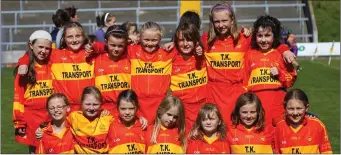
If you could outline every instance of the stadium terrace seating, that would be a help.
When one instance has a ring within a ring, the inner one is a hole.
[[[165,29],[165,41],[169,40],[172,37],[176,27],[178,17],[177,12],[180,10],[176,9],[179,4],[177,1],[107,1],[58,1],[20,1],[1,1],[1,11],[17,11],[17,20],[15,23],[15,14],[2,14],[2,25],[6,27],[2,27],[2,41],[6,43],[1,45],[2,50],[24,50],[26,47],[25,43],[30,34],[35,30],[40,29],[44,29],[51,32],[54,26],[52,19],[52,14],[56,11],[58,7],[63,8],[68,7],[72,5],[79,9],[78,14],[80,19],[79,22],[82,23],[86,33],[94,33],[97,28],[95,18],[98,13],[108,11],[104,9],[120,8],[124,9],[141,7],[140,10],[131,9],[128,11],[116,10],[112,11],[117,17],[118,24],[128,21],[134,22],[139,21],[139,24],[149,21],[161,22]],[[274,4],[297,4],[297,1],[256,1],[226,1],[237,6],[235,9],[238,21],[238,26],[251,26],[258,16],[266,14],[266,9],[263,7],[255,7],[255,5]],[[307,34],[307,28],[304,21],[302,23],[302,28],[298,20],[294,21],[293,19],[305,18],[303,12],[303,8],[300,13],[298,8],[294,6],[289,7],[268,7],[268,13],[274,17],[292,20],[290,21],[282,21],[282,25],[286,28],[289,29],[298,36],[297,39],[298,42],[304,42],[309,41],[299,36],[303,34]],[[203,1],[202,6],[207,6],[202,8],[203,16],[202,18],[203,22],[203,31],[208,31],[208,14],[212,5],[222,2],[220,1]],[[39,10],[42,12],[35,11],[28,13],[24,13],[20,14],[20,8],[25,11],[30,10]],[[93,9],[96,11],[82,11],[82,9]],[[11,42],[17,43],[13,45],[5,44]],[[168,9],[165,7],[173,7],[172,9]],[[32,27],[26,25],[36,25]],[[246,9],[245,6],[251,6]],[[27,28],[22,27],[22,25],[26,26]],[[302,1],[298,1],[300,5]],[[149,8],[142,9],[142,8],[147,7]],[[154,10],[158,8],[160,10]],[[137,12],[139,15],[137,18]],[[17,27],[15,30],[15,24]]]

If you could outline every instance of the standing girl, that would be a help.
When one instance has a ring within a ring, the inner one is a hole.
[[[147,22],[141,26],[140,31],[140,40],[141,44],[139,45],[130,46],[128,52],[128,56],[131,62],[132,78],[132,88],[138,96],[141,107],[140,109],[143,116],[150,122],[155,119],[155,112],[158,106],[166,95],[170,85],[170,80],[172,68],[172,61],[176,52],[169,53],[158,47],[162,37],[162,30],[161,26],[156,23],[152,22]]]
[[[52,121],[48,122],[47,126],[42,129],[44,135],[40,141],[39,140],[39,145],[36,150],[36,154],[57,154],[74,153],[74,142],[72,134],[69,126],[66,121],[67,114],[70,110],[69,103],[65,95],[57,93],[48,97],[46,104],[47,111],[52,118]]]
[[[244,154],[250,154],[254,153],[261,154],[273,154],[273,148],[272,146],[273,142],[273,132],[269,130],[269,129],[264,123],[264,110],[261,102],[255,94],[251,93],[245,93],[240,96],[237,100],[235,107],[231,115],[232,126],[228,128],[228,132],[227,133],[228,137],[227,139],[231,149],[231,153],[235,154],[239,153]]]
[[[163,99],[156,112],[155,124],[149,127],[147,133],[146,137],[147,145],[147,153],[156,154],[176,154],[174,153],[184,154],[186,149],[185,126],[185,116],[184,107],[180,99],[174,96],[168,96]]]
[[[102,43],[105,43],[105,33],[106,33],[108,28],[116,23],[116,18],[114,14],[108,13],[107,12],[105,13],[101,16],[98,15],[96,18],[97,22],[97,26],[100,27],[95,33],[96,39],[98,41]]]
[[[281,121],[276,125],[275,136],[275,143],[276,153],[287,154],[332,154],[332,150],[326,128],[324,124],[317,118],[309,117],[305,114],[308,112],[309,104],[308,97],[302,90],[298,89],[293,89],[287,93],[284,99],[285,119]]]
[[[286,93],[285,89],[288,88],[294,84],[296,77],[296,71],[291,64],[285,64],[281,54],[276,49],[280,44],[280,37],[281,27],[280,23],[277,19],[270,16],[260,16],[254,24],[254,32],[252,38],[252,49],[247,52],[244,59],[244,85],[248,91],[253,92],[258,96],[262,103],[262,105],[265,111],[265,121],[266,125],[274,125],[281,120],[284,113],[283,104],[282,102]]]
[[[194,125],[190,133],[186,153],[191,154],[230,154],[230,147],[226,139],[226,127],[221,114],[215,104],[207,103],[201,107],[198,116]]]
[[[131,88],[131,66],[130,62],[127,58],[128,35],[126,31],[120,25],[114,25],[109,27],[107,32],[105,36],[106,46],[107,51],[99,55],[95,60],[95,68],[94,70],[95,74],[94,83],[100,90],[103,96],[103,109],[110,111],[112,115],[116,116],[117,112],[117,108],[116,106],[117,102],[117,98],[120,92]]]
[[[200,108],[206,101],[206,85],[208,80],[206,66],[203,56],[199,56],[195,55],[195,51],[197,46],[202,46],[200,39],[200,35],[198,30],[194,24],[189,24],[185,23],[178,27],[175,34],[174,39],[176,48],[174,48],[175,52],[177,53],[173,62],[172,67],[171,85],[170,87],[172,94],[180,99],[184,105],[186,116],[185,115],[187,129],[190,129],[195,120]]]
[[[70,102],[71,111],[79,110],[80,101],[79,96],[80,98],[82,92],[85,87],[92,85],[92,79],[94,75],[94,61],[85,53],[84,46],[87,42],[84,31],[81,25],[75,22],[71,22],[64,26],[64,32],[62,36],[61,45],[62,50],[54,49],[51,54],[49,61],[49,65],[51,65],[51,71],[53,78],[52,82],[55,92],[64,93],[62,94],[66,95]],[[19,60],[19,64],[28,65],[28,57],[29,56],[25,55]]]
[[[121,92],[118,97],[117,101],[118,101],[117,109],[118,109],[119,116],[113,116],[118,119],[115,119],[112,123],[109,130],[108,140],[109,146],[109,153],[130,154],[144,154],[146,150],[145,137],[144,139],[145,134],[145,130],[141,129],[143,125],[139,122],[136,113],[139,107],[137,95],[136,96],[135,92],[129,89]]]
[[[242,34],[237,31],[237,21],[231,5],[217,4],[211,9],[209,17],[210,19],[208,35],[204,34],[202,37],[205,47],[204,49],[208,67],[207,66],[208,74],[208,102],[216,103],[219,109],[224,109],[223,118],[229,126],[230,119],[228,119],[233,109],[235,102],[239,95],[243,93],[244,91],[241,86],[242,80],[239,71],[243,62],[243,57],[249,46],[251,40],[247,38]]]
[[[74,6],[70,7],[64,9],[67,13],[69,17],[69,21],[67,22],[78,22],[79,18],[77,13],[77,9],[79,9],[74,7]],[[56,48],[61,49],[62,49],[61,46],[62,42],[61,44],[62,41],[60,40],[64,37],[61,36],[64,34],[64,29],[65,31],[64,27],[61,27],[61,28],[58,32],[56,36]]]
[[[25,144],[29,146],[29,153],[35,153],[36,140],[34,132],[39,127],[40,123],[48,121],[48,115],[45,107],[46,100],[53,92],[52,80],[51,73],[51,69],[48,65],[49,56],[50,56],[52,40],[51,35],[47,32],[42,30],[38,30],[31,34],[27,45],[28,47],[28,64],[28,74],[20,77],[18,73],[17,75],[18,66],[15,70],[14,91],[13,114],[13,120],[15,131],[15,140],[20,143]]]

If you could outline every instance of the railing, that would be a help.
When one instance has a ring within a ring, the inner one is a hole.
[[[18,28],[37,28],[48,29],[49,32],[51,32],[54,26],[53,24],[45,24],[45,21],[41,24],[18,25],[18,21],[17,16],[22,14],[29,13],[49,13],[53,14],[57,10],[23,10],[22,0],[20,2],[20,11],[2,11],[1,14],[3,15],[14,14],[14,25],[2,25],[2,29],[9,29],[9,42],[1,42],[1,47],[6,46],[6,50],[12,50],[12,45],[25,45],[27,42],[13,42],[13,30],[16,35]],[[168,22],[160,21],[155,21],[162,25],[174,25],[175,28],[178,23],[179,19],[179,0],[177,6],[156,7],[141,7],[140,2],[141,1],[137,1],[137,7],[119,8],[102,8],[101,5],[100,0],[98,0],[98,8],[77,9],[77,12],[93,12],[97,15],[103,11],[136,11],[136,21],[137,25],[143,24],[146,21],[140,21],[140,10],[144,10],[148,11],[153,10],[177,10],[177,17],[176,21],[166,21]],[[295,21],[299,22],[302,32],[302,33],[295,36],[298,38],[305,38],[307,41],[307,38],[313,37],[313,34],[305,34],[304,22],[310,20],[307,18],[303,18],[301,14],[301,10],[305,5],[297,2],[296,4],[290,3],[292,4],[268,4],[266,0],[265,0],[263,4],[253,4],[247,5],[239,4],[235,4],[235,0],[232,3],[233,10],[241,8],[265,8],[265,13],[269,14],[269,8],[284,7],[297,7],[297,11],[299,12],[299,18],[279,18],[280,21],[285,22],[291,22]],[[96,23],[89,20],[89,23],[81,23],[84,28],[88,30],[89,33],[94,33],[96,29]],[[257,19],[239,19],[237,23],[252,23]],[[202,5],[201,10],[210,8],[214,7],[211,5]],[[202,20],[202,24],[206,24],[210,21],[206,20]],[[167,41],[171,38],[164,38],[163,41]],[[58,0],[58,8],[60,8],[60,0]]]

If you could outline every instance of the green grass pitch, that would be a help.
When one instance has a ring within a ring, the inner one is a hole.
[[[331,65],[328,65],[328,59],[324,58],[319,58],[313,62],[307,59],[300,60],[300,63],[303,69],[299,74],[299,76],[293,88],[301,88],[307,93],[310,101],[310,111],[318,115],[326,126],[328,131],[334,153],[340,153],[340,62],[339,58],[333,58]],[[28,153],[28,150],[26,146],[19,144],[14,141],[14,131],[12,123],[13,86],[13,68],[2,68],[1,85],[1,122],[1,153]]]

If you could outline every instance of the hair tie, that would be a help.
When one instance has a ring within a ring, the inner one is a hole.
[[[104,23],[106,23],[106,20],[109,14],[110,13],[106,13],[104,19]]]
[[[232,15],[233,13],[233,12],[230,7],[223,5],[217,5],[213,7],[211,13],[215,10],[218,9],[224,9],[228,10]]]

